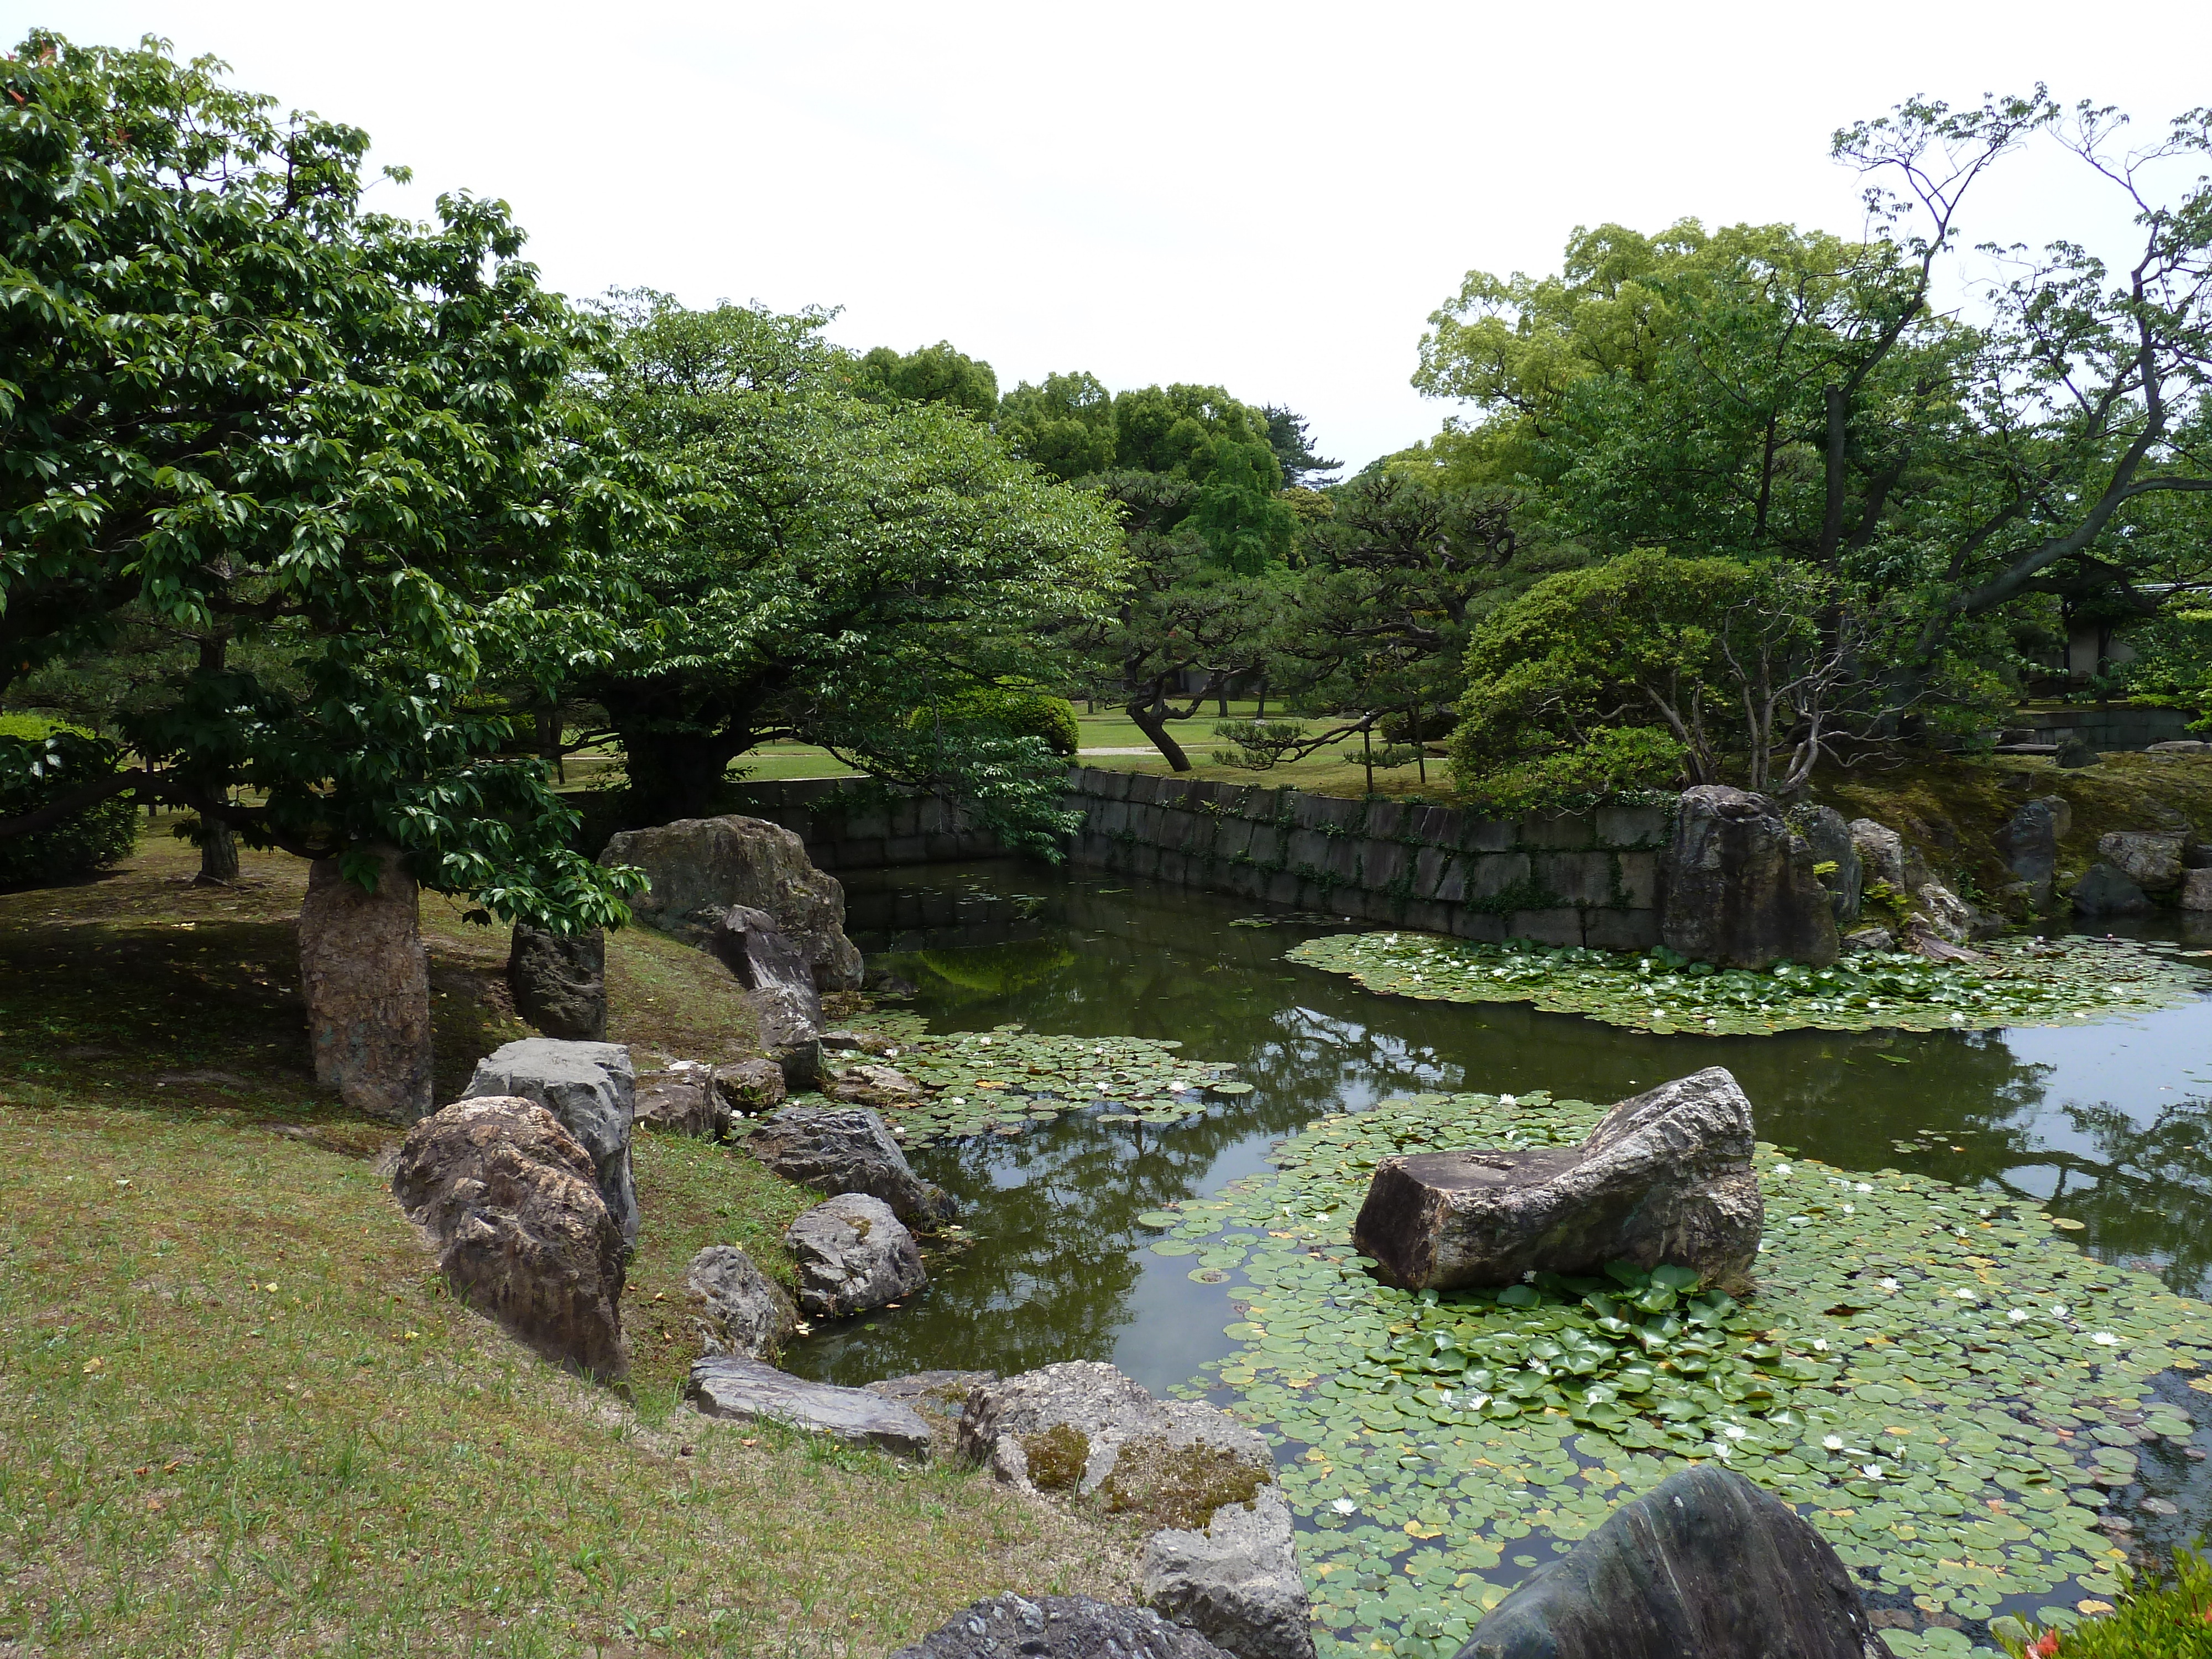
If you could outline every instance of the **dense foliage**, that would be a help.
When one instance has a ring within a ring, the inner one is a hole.
[[[33,833],[0,838],[0,887],[46,885],[82,878],[123,859],[137,848],[138,811],[131,801],[118,795],[87,806]],[[33,716],[0,716],[0,738],[18,741],[35,757],[31,766],[21,768],[13,784],[0,784],[0,817],[26,817],[85,782],[114,772],[118,761],[115,746],[78,729],[56,726]]]

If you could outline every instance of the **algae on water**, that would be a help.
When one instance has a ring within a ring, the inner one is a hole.
[[[1544,1011],[1583,1014],[1608,1024],[1663,1034],[1757,1035],[1790,1030],[1971,1030],[2069,1024],[2079,1019],[2171,1006],[2212,988],[2212,975],[2179,959],[2175,947],[2163,944],[2076,937],[1993,942],[1983,947],[1984,963],[1938,964],[1913,955],[1869,954],[1849,957],[1827,969],[1781,963],[1770,970],[1718,969],[1661,948],[1644,952],[1463,941],[1413,932],[1335,935],[1308,941],[1287,953],[1287,960],[1347,975],[1368,991],[1437,1001],[1530,1001]]]

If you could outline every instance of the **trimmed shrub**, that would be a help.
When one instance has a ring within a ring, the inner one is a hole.
[[[1079,747],[1079,725],[1071,702],[1064,698],[1020,688],[988,688],[963,693],[933,707],[916,710],[910,721],[915,730],[923,730],[940,717],[947,725],[989,724],[999,727],[1011,737],[1037,737],[1056,755],[1073,758]]]

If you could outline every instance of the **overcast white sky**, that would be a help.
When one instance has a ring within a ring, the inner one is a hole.
[[[1469,268],[1551,270],[1576,223],[1771,221],[1856,229],[1858,180],[1826,159],[1830,131],[1917,92],[1960,102],[2047,80],[2057,95],[2121,104],[2148,127],[2212,97],[2212,3],[1863,3],[1849,5],[1149,4],[595,4],[264,3],[259,0],[0,0],[9,43],[34,24],[109,43],[153,33],[231,62],[239,83],[370,130],[379,161],[411,165],[416,185],[380,192],[392,208],[426,213],[437,191],[465,188],[510,201],[551,284],[580,296],[617,284],[661,287],[696,305],[722,298],[842,307],[833,337],[855,347],[947,340],[994,363],[1002,384],[1087,368],[1113,387],[1191,380],[1306,413],[1323,452],[1358,465],[1433,431],[1447,410],[1408,387],[1423,323]],[[2123,224],[2061,155],[2015,157],[1968,216],[1974,239],[2111,238]]]

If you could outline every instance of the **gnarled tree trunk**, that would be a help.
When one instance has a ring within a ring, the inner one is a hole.
[[[433,1107],[432,1043],[426,952],[418,932],[418,888],[396,848],[376,848],[376,889],[372,894],[343,878],[337,858],[314,861],[299,925],[301,980],[317,1079],[337,1089],[346,1105],[379,1121],[411,1125]]]

